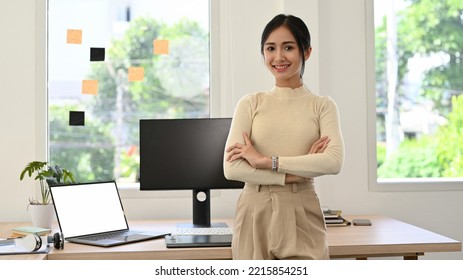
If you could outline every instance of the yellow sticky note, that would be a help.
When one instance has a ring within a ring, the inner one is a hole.
[[[153,53],[156,54],[169,54],[169,41],[167,40],[159,40],[155,39],[153,43]]]
[[[67,43],[70,44],[82,44],[82,30],[70,29],[68,29],[67,32]]]
[[[98,80],[83,80],[82,83],[82,93],[85,94],[95,94],[95,96],[98,92]]]
[[[131,82],[138,81],[142,81],[144,78],[144,67],[129,67],[128,72],[128,80]]]

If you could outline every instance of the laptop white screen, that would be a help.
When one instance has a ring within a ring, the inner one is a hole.
[[[126,221],[115,181],[100,183],[77,184],[62,186],[55,186],[50,188],[58,219],[62,232],[65,238],[98,233],[102,233],[111,231],[129,229]]]

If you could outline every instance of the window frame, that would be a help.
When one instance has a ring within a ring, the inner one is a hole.
[[[439,191],[463,191],[463,182],[456,179],[439,178],[435,179],[390,179],[377,181],[376,135],[375,71],[374,13],[374,0],[365,0],[366,64],[367,116],[367,143],[368,183],[370,191],[379,192]],[[35,100],[36,116],[36,158],[48,158],[48,116],[47,77],[48,73],[47,64],[47,22],[48,0],[36,0],[36,7],[36,87],[37,91]],[[220,1],[210,1],[210,47],[211,57],[210,68],[211,74],[210,79],[211,93],[220,93],[220,44],[219,40],[220,24]],[[121,195],[125,197],[159,197],[158,192],[139,192],[139,183],[120,183]],[[210,117],[218,117],[223,115],[221,102],[222,96],[211,95],[210,106]]]
[[[368,180],[369,190],[375,192],[399,192],[422,191],[459,191],[463,190],[463,181],[456,178],[428,178],[426,179],[412,178],[382,179],[378,182],[377,175],[377,154],[376,147],[377,143],[376,134],[376,102],[375,57],[375,42],[374,13],[374,0],[365,0],[365,20],[366,42],[366,79],[367,101],[367,152],[368,174]]]
[[[49,159],[49,145],[48,136],[49,130],[48,107],[48,85],[47,87],[48,76],[48,0],[36,0],[36,7],[36,79],[35,83],[37,92],[35,101],[36,117],[36,141],[37,145],[36,154],[37,158],[42,158]],[[224,114],[221,112],[222,104],[220,93],[220,44],[219,40],[220,6],[219,1],[213,1],[209,0],[210,32],[210,88],[211,92],[210,101],[210,117],[219,117]],[[181,191],[139,192],[139,183],[118,183],[118,187],[122,198],[148,198],[171,197],[191,197],[191,191]],[[220,195],[220,191],[215,191],[210,195],[215,196]]]

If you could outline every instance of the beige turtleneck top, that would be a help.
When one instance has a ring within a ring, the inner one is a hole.
[[[235,111],[225,149],[235,143],[244,143],[242,132],[247,132],[256,150],[266,157],[279,156],[279,162],[278,171],[252,168],[247,161],[242,159],[227,163],[224,156],[224,174],[227,179],[241,181],[252,184],[271,185],[284,185],[286,173],[292,174],[308,178],[329,174],[336,174],[340,172],[344,158],[344,146],[340,126],[338,110],[334,101],[329,97],[316,96],[303,86],[295,89],[274,86],[270,91],[249,94],[240,99]],[[328,136],[331,140],[324,153],[308,154],[311,145],[322,136]]]

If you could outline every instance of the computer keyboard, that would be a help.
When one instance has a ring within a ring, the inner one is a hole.
[[[180,227],[176,228],[172,231],[171,235],[232,235],[233,233],[233,228],[229,227],[215,227],[195,228],[178,228]]]
[[[166,248],[176,248],[199,247],[230,247],[232,243],[233,233],[233,228],[225,226],[203,227],[177,227],[171,230],[171,235],[165,236]]]

